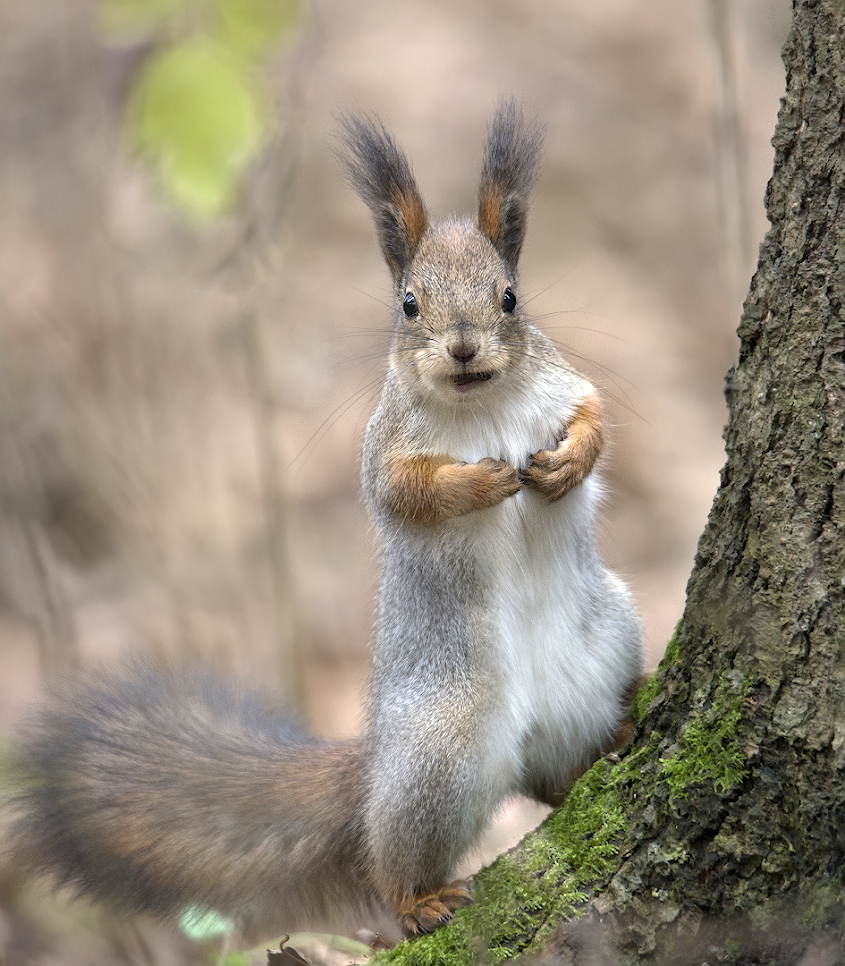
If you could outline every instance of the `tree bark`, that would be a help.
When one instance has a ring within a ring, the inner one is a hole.
[[[404,963],[498,962],[521,953],[554,963],[845,963],[843,876],[845,857],[845,363],[845,1],[794,0],[792,30],[783,50],[788,82],[774,137],[775,164],[766,199],[770,227],[739,325],[740,357],[725,381],[730,413],[726,434],[727,462],[690,579],[685,613],[663,662],[639,701],[641,718],[631,747],[618,763],[601,761],[539,830],[476,878],[477,902],[441,931],[382,955]]]

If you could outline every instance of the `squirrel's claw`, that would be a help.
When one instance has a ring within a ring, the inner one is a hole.
[[[399,909],[399,922],[404,934],[408,936],[427,934],[450,921],[455,911],[472,902],[470,882],[466,881],[457,881],[431,893],[415,896]]]
[[[527,468],[520,472],[520,478],[525,485],[536,490],[549,502],[554,502],[560,499],[585,479],[592,467],[582,465],[575,459],[568,444],[568,439],[563,439],[555,451],[543,450],[531,455]]]

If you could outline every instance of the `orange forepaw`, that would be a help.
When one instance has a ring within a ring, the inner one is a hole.
[[[549,503],[560,499],[581,482],[590,474],[604,444],[604,437],[601,422],[601,404],[597,394],[591,393],[580,402],[555,451],[543,450],[533,454],[528,468],[521,473],[523,483],[539,492]]]
[[[387,502],[391,510],[401,517],[423,524],[435,524],[482,509],[497,505],[520,490],[523,485],[515,468],[501,460],[486,458],[472,464],[459,463],[445,456],[418,456],[407,458],[396,458],[387,462]]]
[[[429,933],[451,920],[453,912],[472,902],[469,881],[456,881],[433,892],[424,894],[418,894],[400,906],[398,913],[400,926],[406,936],[411,936]]]

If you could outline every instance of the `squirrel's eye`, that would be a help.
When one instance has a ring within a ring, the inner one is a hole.
[[[419,309],[417,301],[414,295],[410,292],[406,294],[403,300],[403,309],[404,313],[407,318],[415,318],[419,313]]]
[[[504,292],[502,299],[502,309],[505,313],[509,314],[513,313],[516,307],[516,296],[510,287],[507,287]]]

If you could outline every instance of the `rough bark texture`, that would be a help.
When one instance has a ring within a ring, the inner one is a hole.
[[[845,323],[845,4],[842,0],[795,0],[791,34],[783,50],[788,86],[774,138],[775,166],[766,199],[771,224],[740,322],[740,361],[728,374],[727,462],[690,580],[685,613],[663,663],[640,702],[642,717],[630,752],[617,764],[600,762],[542,828],[477,878],[478,901],[444,930],[386,954],[390,960],[412,963],[498,962],[521,953],[560,963],[845,963],[843,884],[845,851]]]

